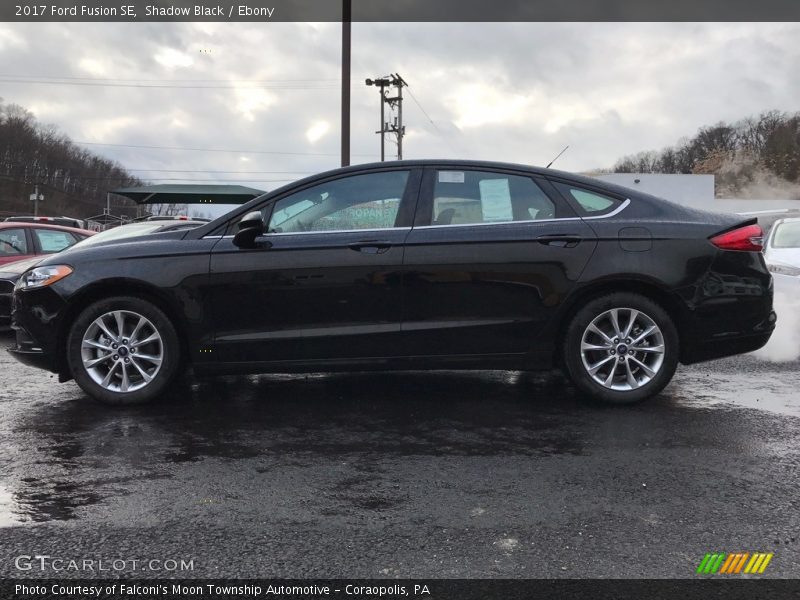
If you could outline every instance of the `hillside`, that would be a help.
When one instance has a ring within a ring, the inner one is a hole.
[[[79,147],[54,127],[40,124],[31,112],[17,105],[0,102],[0,218],[14,214],[32,214],[33,208],[29,199],[36,183],[46,200],[39,206],[39,215],[65,215],[82,218],[102,213],[106,205],[106,192],[117,187],[142,185],[141,181],[129,173],[119,164]],[[137,212],[134,203],[115,196],[112,200],[112,214],[132,216]]]
[[[771,111],[730,124],[722,122],[702,128],[693,137],[682,139],[674,146],[655,151],[648,151],[624,157],[618,161],[610,171],[617,173],[702,173],[716,175],[715,196],[733,198],[767,198],[800,199],[800,113],[787,114],[776,111]]]

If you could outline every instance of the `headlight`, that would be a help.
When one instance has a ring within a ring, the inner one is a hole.
[[[789,265],[777,263],[768,263],[767,266],[769,271],[773,273],[784,275],[793,276],[800,276],[800,267],[796,267]]]
[[[36,267],[24,273],[18,280],[15,286],[15,290],[25,290],[44,287],[51,285],[69,275],[73,272],[72,268],[66,265],[54,265],[48,266]]]

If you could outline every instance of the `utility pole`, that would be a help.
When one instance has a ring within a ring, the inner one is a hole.
[[[35,183],[35,188],[34,193],[30,195],[30,200],[34,202],[34,216],[38,216],[39,202],[44,200],[44,196],[39,193],[39,185]]]
[[[342,56],[341,79],[341,167],[348,166],[350,162],[350,94],[351,64],[351,31],[352,9],[352,0],[342,0]]]
[[[381,161],[385,161],[385,134],[389,133],[396,136],[397,149],[397,160],[403,160],[403,149],[402,140],[405,134],[405,129],[403,121],[402,103],[403,99],[402,90],[407,84],[400,75],[395,73],[375,80],[371,79],[366,80],[366,86],[375,86],[379,88],[381,111],[381,121],[380,130],[375,132],[381,135]],[[397,115],[391,123],[385,120],[385,107],[388,103],[391,110],[397,109]],[[387,90],[392,87],[397,87],[397,94],[393,96],[388,95]]]

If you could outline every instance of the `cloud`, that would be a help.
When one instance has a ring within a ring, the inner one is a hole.
[[[314,144],[329,132],[330,128],[330,124],[326,121],[320,120],[313,123],[306,131],[306,137],[310,143]]]
[[[109,69],[109,65],[100,59],[91,57],[84,57],[78,61],[77,68],[93,76],[102,76],[107,74]]]
[[[194,59],[188,53],[177,50],[173,48],[163,48],[157,52],[154,56],[155,61],[167,68],[182,67],[191,67],[194,63]]]
[[[621,155],[672,144],[706,124],[743,117],[767,109],[796,110],[800,89],[800,24],[784,23],[353,23],[352,148],[354,163],[378,160],[379,103],[376,88],[364,86],[364,79],[399,72],[410,83],[404,106],[406,158],[465,156],[545,165],[568,143],[570,148],[556,165],[576,171],[611,165]],[[240,182],[264,189],[339,164],[339,122],[340,26],[335,23],[74,23],[0,24],[3,75],[23,75],[24,83],[3,82],[3,100],[32,108],[43,122],[53,122],[77,141],[240,150],[230,153],[91,146],[147,178],[183,178]],[[124,79],[134,87],[30,84],[30,75]],[[258,154],[244,150],[291,152],[295,154]],[[179,89],[152,87],[162,84],[192,86]],[[27,43],[34,39],[48,39],[48,44]]]

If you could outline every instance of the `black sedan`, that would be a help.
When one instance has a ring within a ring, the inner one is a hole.
[[[113,405],[156,399],[187,366],[202,374],[404,369],[539,369],[560,366],[581,391],[607,402],[627,403],[653,396],[669,382],[679,362],[690,363],[760,349],[774,330],[772,280],[761,253],[761,231],[754,219],[697,211],[631,190],[563,172],[509,164],[457,161],[411,161],[357,166],[319,174],[261,196],[226,215],[194,229],[76,247],[42,262],[19,279],[12,301],[16,344],[10,351],[22,362],[57,372],[62,382],[73,378],[89,395]]]

